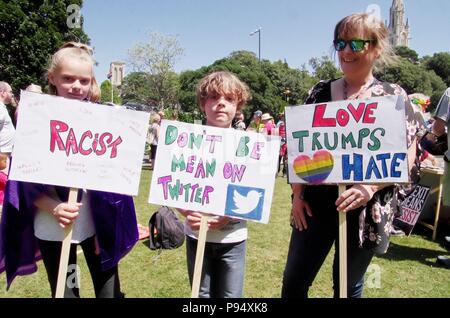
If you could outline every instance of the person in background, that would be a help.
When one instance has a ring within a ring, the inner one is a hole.
[[[5,104],[11,104],[15,102],[14,94],[10,85],[4,81],[0,81],[0,152],[9,156],[11,155],[13,148],[15,133],[15,128],[11,117]]]
[[[7,169],[8,165],[7,160],[8,160],[8,156],[4,154],[0,154],[0,219],[1,219],[3,204],[4,197],[4,193],[8,177],[8,173]]]
[[[249,131],[262,132],[264,128],[264,125],[261,120],[262,115],[262,111],[258,110],[254,112],[252,120],[249,125],[248,124],[247,131]]]
[[[273,135],[274,133],[275,124],[273,122],[273,118],[269,113],[265,113],[261,116],[261,120],[264,125],[264,132],[268,135]]]
[[[441,137],[446,135],[447,139],[447,150],[444,155],[444,168],[442,204],[446,206],[450,206],[450,149],[450,133],[450,86],[443,94],[439,102],[435,112],[435,121],[432,128],[433,132],[436,136]],[[446,268],[450,270],[450,256],[441,255],[437,257],[437,262]],[[444,243],[446,247],[450,249],[450,236],[446,236],[444,239]]]
[[[242,112],[238,111],[237,110],[236,115],[234,121],[233,128],[238,130],[242,130],[245,131],[246,129],[246,125],[244,121],[244,115]]]

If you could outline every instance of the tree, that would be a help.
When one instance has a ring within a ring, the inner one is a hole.
[[[319,81],[319,80],[323,80],[337,78],[341,76],[342,76],[342,72],[337,68],[332,60],[327,56],[323,56],[320,58],[312,58],[309,60],[309,64],[313,69],[313,73],[315,78]]]
[[[418,53],[415,51],[406,46],[396,46],[394,50],[396,55],[397,55],[411,62],[412,63],[418,63],[419,59]]]
[[[441,94],[445,89],[445,84],[440,77],[436,75],[434,71],[427,70],[423,67],[412,63],[406,59],[402,59],[396,64],[385,68],[385,70],[374,75],[381,80],[382,80],[400,85],[408,94],[417,93],[422,93],[430,96],[431,104],[432,105],[429,109],[431,112],[439,100]]]
[[[149,74],[142,72],[130,72],[124,79],[121,88],[121,95],[123,103],[131,102],[141,104],[150,105],[154,105],[155,103],[153,100],[152,94],[149,83]]]
[[[113,93],[113,101],[111,101],[111,84],[109,80],[106,80],[102,82],[100,87],[101,91],[101,102],[105,104],[111,102],[112,102],[119,105],[121,104],[121,100],[118,88],[114,86]]]
[[[48,58],[66,41],[73,40],[89,43],[87,35],[83,32],[82,28],[70,28],[68,6],[72,4],[82,6],[82,0],[49,0],[27,1],[16,0],[6,1],[0,0],[0,69],[1,79],[10,83],[14,90],[23,89],[31,83],[39,84],[44,87],[48,84],[44,75],[48,62]],[[81,18],[80,25],[82,27],[83,20]]]
[[[178,105],[178,87],[176,81],[176,74],[173,70],[175,64],[177,60],[183,53],[184,49],[180,47],[177,37],[160,34],[161,33],[150,32],[148,42],[136,44],[132,49],[128,51],[128,56],[129,62],[133,69],[138,72],[142,72],[148,75],[147,80],[151,91],[157,102],[159,107],[163,109],[169,105]]]
[[[427,58],[424,62],[426,68],[430,70],[432,70],[446,83],[447,87],[450,87],[450,52],[441,52],[435,54],[431,57]]]

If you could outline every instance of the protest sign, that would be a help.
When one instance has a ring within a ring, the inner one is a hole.
[[[400,216],[394,219],[394,225],[398,227],[404,231],[406,235],[409,235],[412,231],[419,218],[420,214],[424,208],[425,204],[430,192],[430,188],[424,185],[416,184],[413,189],[405,198],[400,204],[401,214]]]
[[[408,183],[408,167],[406,137],[406,126],[404,102],[401,96],[386,96],[360,100],[346,100],[326,103],[286,107],[286,120],[288,155],[288,177],[290,183],[329,184],[381,183]]]
[[[90,103],[59,97],[22,91],[21,95],[19,112],[11,170],[9,178],[13,180],[30,182],[119,193],[137,196],[149,118],[148,113],[129,110],[122,108]]]
[[[149,203],[164,205],[217,215],[221,215],[267,223],[269,218],[281,139],[277,136],[267,136],[263,134],[206,126],[163,120],[160,129],[160,135],[149,195]]]

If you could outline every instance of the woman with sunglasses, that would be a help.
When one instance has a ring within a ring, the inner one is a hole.
[[[291,216],[292,233],[283,281],[282,297],[308,297],[308,291],[332,246],[336,241],[336,249],[333,265],[334,296],[339,297],[339,256],[337,239],[338,235],[338,211],[347,213],[347,297],[362,297],[364,275],[375,253],[385,253],[388,246],[388,239],[395,208],[395,186],[360,184],[351,186],[339,196],[337,186],[323,185],[310,185],[292,184],[293,198]],[[310,92],[304,104],[311,104],[350,99],[358,99],[389,95],[402,95],[406,102],[407,134],[409,167],[413,166],[415,155],[415,134],[417,125],[414,119],[413,110],[403,89],[397,85],[379,81],[373,75],[374,70],[382,66],[395,62],[396,58],[388,42],[389,33],[383,23],[370,15],[362,13],[349,15],[336,24],[333,42],[343,74],[342,78],[319,82]]]

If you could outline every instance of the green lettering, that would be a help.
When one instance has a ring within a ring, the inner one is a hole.
[[[176,139],[178,134],[178,130],[177,127],[170,125],[167,128],[165,138],[165,144],[168,145],[173,143]]]
[[[249,143],[250,139],[248,136],[244,136],[240,138],[239,144],[236,152],[236,156],[239,157],[244,157],[248,155],[249,153],[249,149],[247,145]]]
[[[299,139],[299,152],[304,152],[304,147],[303,138],[309,136],[309,131],[296,131],[298,132],[293,132],[292,135],[294,139]]]

